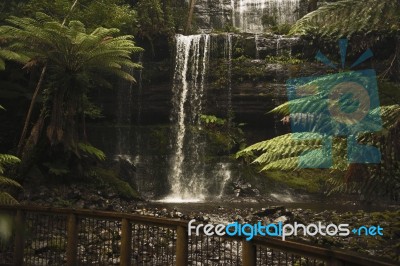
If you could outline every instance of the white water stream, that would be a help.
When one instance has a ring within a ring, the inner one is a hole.
[[[293,24],[299,17],[300,0],[231,0],[232,16],[232,26],[239,28],[242,32],[257,33],[262,33],[264,29],[262,23],[262,17],[265,15],[272,19],[278,24]]]
[[[205,77],[207,73],[208,60],[210,43],[210,36],[206,34],[188,36],[176,35],[176,59],[174,76],[173,97],[173,107],[171,118],[175,124],[171,140],[173,149],[169,179],[171,187],[171,193],[162,201],[169,202],[194,202],[204,200],[206,194],[205,190],[204,161],[204,151],[205,145],[204,141],[198,132],[201,128],[200,117],[203,111],[204,99],[204,89]]]

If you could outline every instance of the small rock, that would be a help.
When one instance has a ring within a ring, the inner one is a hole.
[[[286,216],[281,216],[274,220],[274,223],[279,223],[280,222],[284,224],[285,223],[289,220]]]

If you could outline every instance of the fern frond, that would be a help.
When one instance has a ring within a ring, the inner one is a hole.
[[[2,176],[0,176],[0,189],[4,190],[5,189],[12,187],[20,189],[22,189],[22,186],[17,182],[9,178]]]
[[[337,38],[340,37],[349,37],[357,33],[369,33],[373,31],[388,32],[399,30],[400,21],[399,16],[399,6],[396,0],[387,0],[383,1],[371,0],[366,0],[362,1],[356,0],[342,0],[337,2],[329,3],[308,14],[296,22],[289,34],[298,34],[302,35],[310,33]]]
[[[96,157],[97,159],[101,160],[105,160],[106,156],[103,151],[102,151],[91,145],[87,143],[80,142],[79,144],[78,142],[78,148],[82,151],[90,155],[92,155]]]
[[[262,168],[262,171],[277,171],[275,170],[284,171],[292,171],[296,169],[298,169],[299,164],[299,160],[298,157],[289,157],[291,158],[286,158],[271,162]]]
[[[20,159],[17,157],[12,155],[6,154],[0,154],[0,165],[9,164],[16,164],[20,162]]]
[[[6,192],[0,192],[0,204],[3,205],[15,205],[19,204],[17,200],[8,193]]]

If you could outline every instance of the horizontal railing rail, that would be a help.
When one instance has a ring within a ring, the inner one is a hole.
[[[313,246],[308,244],[269,237],[255,237],[252,241],[247,241],[242,237],[194,235],[188,236],[188,225],[187,221],[124,213],[93,210],[56,208],[48,207],[17,205],[10,206],[0,206],[0,212],[11,215],[14,220],[14,229],[12,248],[0,250],[0,265],[46,265],[50,260],[55,265],[81,265],[86,261],[95,260],[101,265],[173,265],[184,266],[199,263],[203,265],[242,265],[246,266],[263,265],[363,265],[380,266],[397,264],[339,250]],[[37,256],[37,250],[41,250],[44,260]]]

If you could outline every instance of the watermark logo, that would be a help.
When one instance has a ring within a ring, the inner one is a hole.
[[[337,225],[332,223],[327,225],[321,222],[311,223],[307,225],[295,222],[294,224],[284,224],[281,222],[277,223],[263,224],[259,222],[255,224],[248,224],[250,223],[241,224],[237,222],[231,223],[227,225],[221,224],[214,225],[212,224],[193,224],[197,221],[193,219],[188,224],[188,234],[190,237],[193,233],[198,236],[202,234],[209,236],[215,235],[220,236],[228,235],[229,236],[244,236],[247,241],[251,240],[256,236],[280,237],[284,242],[288,236],[296,236],[300,235],[307,236],[314,236],[318,235],[325,236],[341,236],[345,237],[350,235],[352,233],[359,236],[383,236],[383,229],[380,225],[374,226],[366,226],[354,227],[351,231],[348,224],[339,224]]]
[[[347,137],[347,158],[350,163],[381,163],[381,154],[378,148],[371,146],[360,144],[357,139],[360,133],[380,131],[382,127],[376,72],[372,69],[352,71],[345,71],[323,76],[294,78],[286,81],[291,126],[294,138],[301,140],[306,139],[317,138],[322,140],[322,148],[303,152],[299,158],[299,168],[329,168],[333,166],[332,151],[332,137]],[[347,39],[341,39],[339,43],[342,65],[344,69],[348,43]],[[316,59],[333,68],[339,68],[320,52],[317,52]],[[355,67],[373,56],[372,51],[368,49],[351,67]]]

